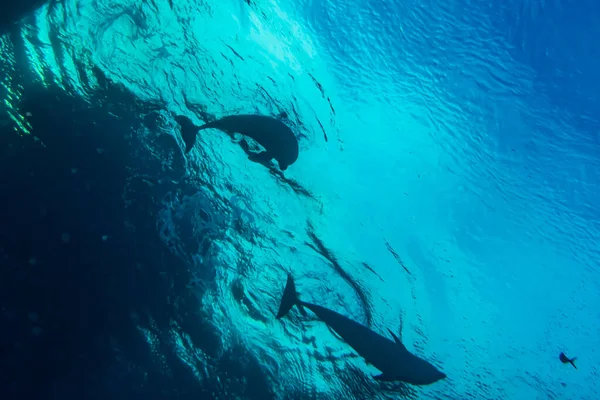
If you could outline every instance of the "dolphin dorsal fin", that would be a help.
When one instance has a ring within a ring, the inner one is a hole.
[[[393,338],[395,342],[402,350],[407,351],[408,351],[406,348],[397,336],[388,328],[388,330]]]

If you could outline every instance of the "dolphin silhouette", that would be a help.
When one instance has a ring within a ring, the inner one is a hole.
[[[250,137],[267,150],[247,157],[252,161],[258,162],[266,165],[272,159],[277,160],[281,170],[285,170],[297,160],[299,151],[297,138],[289,127],[278,119],[272,117],[259,115],[236,115],[226,116],[222,118],[198,127],[189,118],[180,115],[175,117],[176,121],[180,124],[182,138],[186,145],[186,153],[192,149],[195,143],[197,134],[200,130],[213,128],[221,130],[231,135],[235,132]]]
[[[338,313],[323,307],[300,300],[297,294],[293,277],[288,275],[287,282],[276,318],[280,319],[288,313],[295,304],[305,316],[304,307],[308,308],[333,330],[364,359],[378,369],[382,373],[372,378],[382,381],[401,381],[416,385],[428,385],[445,378],[447,376],[430,363],[410,353],[395,334],[388,330],[394,340],[393,341],[350,319]]]

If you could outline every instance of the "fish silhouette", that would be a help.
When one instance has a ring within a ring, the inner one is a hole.
[[[562,352],[561,352],[559,357],[560,361],[564,364],[569,363],[576,369],[577,369],[577,367],[574,362],[576,359],[576,357],[570,359]]]

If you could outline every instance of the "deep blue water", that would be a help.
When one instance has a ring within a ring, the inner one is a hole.
[[[35,11],[16,6],[0,20],[0,122],[2,206],[0,210],[0,398],[5,399],[189,399],[598,399],[600,291],[598,238],[600,234],[600,46],[600,7],[590,0],[463,2],[372,1],[354,2],[306,1],[63,1],[53,1]],[[379,373],[313,316],[306,318],[295,312],[281,320],[274,319],[288,271],[293,273],[302,297],[353,318],[381,334],[398,331],[408,349],[439,367],[448,377],[427,387],[378,383],[370,377]],[[217,131],[203,131],[194,149],[187,155],[174,115],[187,115],[195,124],[236,113],[284,114],[300,142],[300,157],[282,176],[248,159],[238,142]],[[577,369],[558,360],[561,351],[576,359]]]

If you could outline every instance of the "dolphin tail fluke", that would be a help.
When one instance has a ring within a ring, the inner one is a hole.
[[[291,274],[288,274],[287,282],[284,291],[278,312],[276,318],[279,319],[286,315],[296,304],[303,315],[307,315],[303,307],[302,308],[302,303],[299,299],[296,290],[295,283]]]
[[[188,153],[193,147],[195,143],[197,134],[201,127],[194,125],[192,121],[187,117],[179,115],[174,118],[181,127],[181,135],[186,147],[184,152]]]
[[[573,358],[569,360],[569,361],[572,366],[576,369],[577,369],[577,367],[575,363],[575,360],[578,358],[576,357]]]

